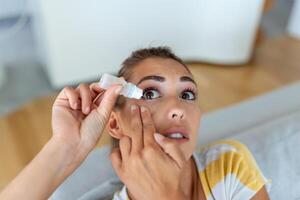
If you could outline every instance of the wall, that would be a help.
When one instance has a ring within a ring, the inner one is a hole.
[[[18,16],[22,11],[26,10],[26,13],[30,13],[31,11],[31,0],[0,0],[0,20]]]

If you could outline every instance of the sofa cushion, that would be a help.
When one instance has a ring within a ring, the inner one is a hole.
[[[288,115],[277,118],[261,124],[248,130],[231,137],[240,141],[246,145],[250,149],[263,173],[267,178],[272,180],[272,187],[270,193],[271,199],[300,199],[300,192],[298,188],[300,188],[300,113],[300,109]]]

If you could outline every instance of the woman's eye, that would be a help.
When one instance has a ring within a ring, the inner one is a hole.
[[[191,100],[195,100],[196,96],[195,98],[195,93],[192,91],[184,91],[182,94],[182,99]]]
[[[148,100],[149,99],[154,99],[160,97],[159,94],[159,92],[155,89],[151,88],[153,89],[150,88],[149,89],[145,89],[143,93],[143,97],[141,98],[146,99]]]

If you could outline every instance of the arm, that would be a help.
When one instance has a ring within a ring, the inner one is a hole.
[[[17,177],[0,192],[0,199],[47,199],[58,186],[80,165],[97,143],[113,108],[121,89],[121,86],[113,86],[104,93],[103,98],[98,101],[94,102],[100,92],[105,92],[95,83],[90,85],[82,84],[75,89],[67,87],[62,90],[54,102],[52,110],[52,122],[53,136],[38,154],[20,173]]]
[[[73,149],[60,143],[54,139],[51,139],[43,148],[38,154],[23,170],[3,191],[0,195],[0,199],[47,199],[52,193],[59,185],[72,171],[67,172],[68,164],[68,158]]]

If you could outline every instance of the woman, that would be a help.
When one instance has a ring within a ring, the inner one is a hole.
[[[127,99],[117,104],[112,113],[108,123],[108,129],[111,135],[119,141],[119,146],[112,151],[112,163],[118,175],[126,186],[119,192],[115,194],[115,199],[172,199],[269,199],[264,186],[267,182],[261,173],[250,153],[243,145],[235,141],[222,141],[208,145],[200,151],[195,152],[198,135],[199,124],[201,116],[201,112],[197,103],[198,93],[197,86],[191,73],[184,63],[167,48],[152,48],[137,50],[123,62],[123,66],[118,75],[126,80],[136,84],[144,91],[142,100]]]
[[[167,48],[158,47],[135,51],[129,58],[125,60],[119,74],[127,80],[136,84],[144,90],[143,98],[139,100],[127,99],[120,97],[114,107],[121,86],[114,86],[106,91],[102,100],[93,105],[93,101],[102,90],[95,82],[89,86],[82,84],[76,89],[67,87],[59,94],[53,106],[52,120],[53,136],[41,151],[34,159],[0,194],[0,199],[47,199],[59,184],[76,169],[96,144],[107,121],[107,129],[118,145],[112,150],[111,157],[112,163],[115,170],[125,186],[121,191],[116,192],[114,199],[245,199],[269,199],[264,185],[268,184],[256,165],[249,151],[240,143],[233,141],[222,141],[208,145],[200,151],[196,151],[197,135],[201,114],[197,101],[198,91],[192,75],[184,63]],[[35,183],[33,188],[31,183]]]

